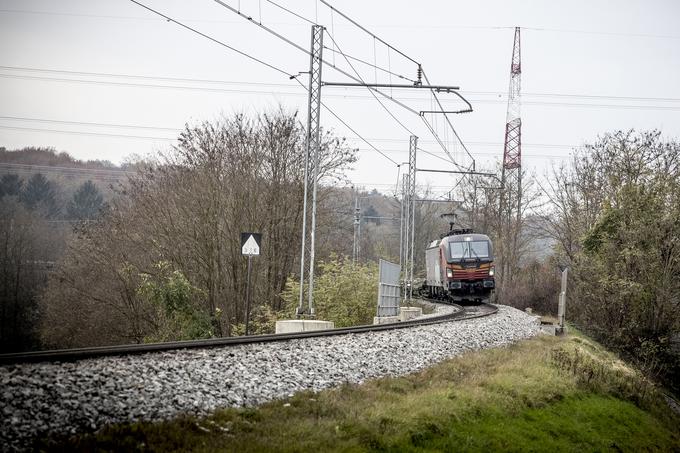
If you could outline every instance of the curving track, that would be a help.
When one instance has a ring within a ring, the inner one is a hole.
[[[159,343],[122,345],[39,351],[20,353],[0,354],[0,365],[35,362],[52,361],[57,361],[61,362],[109,356],[139,354],[186,349],[222,347],[259,343],[274,342],[313,337],[324,337],[354,333],[373,332],[398,329],[433,324],[455,320],[462,320],[485,316],[496,313],[498,308],[493,305],[484,303],[465,307],[455,304],[445,304],[440,301],[422,298],[423,301],[441,305],[452,305],[458,309],[453,313],[437,316],[426,317],[398,323],[377,325],[368,325],[298,333],[258,335],[169,342]]]
[[[345,382],[362,383],[368,379],[409,374],[470,350],[505,346],[537,334],[540,330],[534,318],[521,311],[505,306],[476,305],[441,316],[433,316],[394,325],[366,326],[289,335],[272,335],[161,344],[44,352],[2,357],[8,365],[0,366],[0,412],[0,444],[10,449],[28,450],[35,437],[91,431],[112,423],[165,420],[183,414],[206,415],[219,408],[253,406],[286,397],[303,390],[319,391]]]

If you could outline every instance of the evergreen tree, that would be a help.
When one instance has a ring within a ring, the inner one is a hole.
[[[376,224],[376,225],[380,225],[380,219],[374,218],[379,216],[379,214],[377,210],[371,205],[370,205],[364,210],[363,215],[365,217],[369,217],[365,219],[365,223],[372,222]]]
[[[73,199],[68,203],[67,212],[69,219],[76,220],[84,220],[96,218],[104,204],[103,197],[100,192],[92,181],[88,180],[80,186],[73,196]]]
[[[23,182],[17,174],[4,174],[0,180],[0,198],[4,197],[5,195],[10,196],[15,196],[20,194]]]
[[[47,180],[42,174],[38,173],[32,176],[21,193],[20,198],[23,204],[30,210],[41,210],[49,218],[56,217],[60,211],[57,201],[57,195],[54,183]]]

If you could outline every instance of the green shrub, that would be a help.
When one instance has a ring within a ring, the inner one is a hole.
[[[353,263],[350,258],[333,255],[328,261],[319,263],[319,273],[315,280],[314,291],[314,305],[317,318],[334,322],[336,327],[370,324],[377,308],[378,278],[378,269],[376,263]],[[294,316],[299,299],[299,281],[289,280],[282,297],[286,303],[286,309],[280,314],[282,318]],[[306,296],[304,302],[306,308],[307,300]]]
[[[163,261],[154,264],[154,273],[139,273],[140,282],[137,288],[137,296],[151,307],[153,311],[152,315],[154,328],[153,333],[145,337],[145,342],[156,342],[208,338],[214,335],[210,317],[206,310],[197,303],[201,295],[200,291],[189,282],[182,272],[171,269],[170,263]]]

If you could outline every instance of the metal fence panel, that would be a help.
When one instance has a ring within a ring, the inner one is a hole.
[[[379,279],[377,316],[397,316],[399,313],[399,308],[401,297],[399,281],[400,275],[400,266],[396,264],[380,259],[379,264]]]

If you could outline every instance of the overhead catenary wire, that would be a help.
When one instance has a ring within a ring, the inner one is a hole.
[[[270,27],[266,25],[252,21],[252,18],[242,13],[236,9],[220,0],[212,0],[215,2],[266,31],[309,56],[311,52]],[[413,113],[418,114],[418,112],[407,105],[381,91],[376,88],[370,87],[371,90],[390,100],[405,109]],[[357,78],[341,68],[322,58],[322,62],[335,70],[358,83],[363,83]]]
[[[384,68],[378,65],[364,60],[346,53],[342,53],[344,57],[370,67],[378,71],[380,71],[390,75],[407,81],[412,83],[416,82],[414,80],[408,77],[398,73],[393,72],[390,68]],[[338,50],[325,46],[324,45],[324,49],[330,51],[334,53],[334,55],[340,53]]]
[[[163,130],[178,133],[182,131],[182,128],[163,126],[155,126],[128,124],[92,122],[69,120],[62,120],[47,118],[39,118],[19,116],[0,116],[0,120],[24,121],[31,122],[54,123],[73,125],[80,125],[100,127],[107,127],[133,129],[158,130]],[[523,146],[541,148],[559,148],[572,149],[578,147],[578,145],[570,144],[540,143],[523,143]],[[504,143],[500,142],[476,141],[470,141],[468,142],[479,146],[502,147]],[[371,137],[366,139],[372,142],[391,142],[400,143],[404,141],[396,138]],[[423,143],[436,143],[436,141],[418,140]],[[418,147],[418,149],[427,153],[428,151]],[[398,150],[401,152],[409,152],[406,150]]]
[[[46,123],[54,123],[66,125],[119,128],[128,129],[163,130],[179,134],[183,129],[155,126],[142,126],[127,124],[84,122],[86,121],[71,121],[42,118],[35,118],[3,116],[0,120]],[[175,140],[177,137],[165,137],[145,135],[128,135],[124,134],[61,129],[59,130],[35,127],[0,125],[0,128],[11,130],[28,130],[38,132],[53,132],[80,135],[97,135],[128,138],[159,140]],[[575,149],[579,146],[553,143],[522,143],[525,148],[552,149]],[[504,144],[499,143],[480,141],[471,141],[473,145],[498,148]],[[404,140],[372,137],[364,140],[371,142],[400,142]],[[419,151],[446,162],[451,162],[434,152],[418,147]],[[383,148],[377,151],[388,153],[406,153],[409,151],[404,149]],[[558,155],[538,155],[526,154],[527,157],[565,157]],[[477,152],[477,154],[488,155],[496,155],[496,153]],[[427,144],[427,139],[422,141]],[[370,151],[376,151],[372,147]]]
[[[394,115],[383,103],[368,86],[370,92],[375,99],[388,114],[407,132],[411,135],[417,135]],[[348,64],[356,74],[359,79],[361,83],[365,83],[363,79],[358,72],[345,56],[345,58]],[[340,54],[344,56],[344,54],[337,43],[332,35],[328,35],[336,48],[337,48]]]
[[[142,140],[151,140],[176,141],[177,137],[166,137],[142,135],[133,135],[118,133],[94,132],[90,131],[29,127],[0,125],[0,129],[7,130],[38,132],[63,134],[87,136],[100,136],[118,138]],[[379,149],[376,147],[368,148],[355,148],[360,152],[377,152],[385,157],[388,154],[400,154],[407,153],[407,150],[397,149]],[[572,157],[570,155],[542,154],[523,154],[523,157],[530,159],[566,159]],[[451,162],[435,152],[423,149],[419,147],[418,150],[439,160],[449,163]],[[479,155],[499,157],[498,153],[488,152],[477,152]],[[549,146],[551,145],[532,145],[536,147]],[[392,163],[397,162],[389,158]],[[364,141],[360,136],[356,137]],[[333,115],[335,112],[328,111]],[[527,147],[533,146],[529,144]]]
[[[202,79],[181,77],[156,76],[133,74],[79,71],[59,69],[0,65],[0,70],[48,73],[103,77],[128,78],[182,82],[217,84],[242,85],[271,86],[291,86],[286,83],[270,83],[264,82],[209,79]],[[631,96],[590,94],[535,92],[525,92],[522,97],[553,97],[620,100],[644,102],[648,101],[669,102],[680,102],[680,98]],[[503,97],[508,95],[504,92],[486,91],[476,91],[465,91],[469,95]],[[401,99],[416,100],[420,98],[405,98]],[[348,58],[353,59],[351,55],[345,54]],[[358,89],[349,86],[348,89]],[[505,103],[501,99],[498,103]],[[474,100],[478,103],[483,100]],[[364,63],[371,65],[370,61]],[[379,70],[384,69],[379,66]]]
[[[577,34],[587,34],[641,38],[664,39],[671,39],[675,40],[680,39],[680,35],[641,33],[619,32],[588,30],[568,29],[537,27],[521,27],[522,29],[534,31]],[[51,15],[56,16],[128,20],[156,21],[161,19],[116,15],[110,15],[45,11],[10,9],[0,9],[0,13],[13,14]],[[501,30],[514,29],[516,26],[504,26],[482,25],[478,26],[470,25],[462,25],[452,24],[444,25],[428,24],[427,29],[462,29],[485,30]],[[408,30],[415,29],[422,29],[422,27],[417,27],[387,24],[383,24],[380,28],[388,28]],[[187,19],[186,22],[223,23],[232,23],[228,21],[205,19]]]
[[[394,164],[398,167],[399,165],[396,161],[391,158],[386,154],[379,149],[360,134],[324,103],[325,102],[321,102],[321,105],[332,115],[353,133],[362,141],[372,148],[374,150]],[[304,88],[306,88],[302,82],[298,81],[299,84]],[[297,77],[295,80],[297,81]]]
[[[303,52],[310,56],[310,52],[291,40],[272,29],[260,23],[256,24],[273,35]],[[339,117],[322,102],[321,104],[344,125],[348,128],[363,141],[380,153],[387,159],[397,165],[397,163],[361,136],[352,128],[348,126],[346,122]],[[374,92],[379,93],[389,99],[399,104],[405,108],[415,113],[415,110],[374,88],[369,88],[371,92],[380,103],[396,121],[408,130],[378,99]],[[356,78],[350,74],[334,65],[322,59],[323,63],[327,64],[336,70],[357,82],[364,83],[360,76]],[[252,21],[249,17],[220,0],[212,0],[240,16]],[[349,64],[358,76],[358,73],[348,61]],[[337,48],[337,43],[331,38]],[[300,86],[304,86],[300,81]],[[291,77],[297,79],[296,77]]]
[[[264,0],[271,4],[288,13],[298,18],[303,20],[312,25],[317,25],[317,23],[291,10],[272,0]]]
[[[387,155],[383,153],[376,147],[362,136],[336,113],[322,102],[322,106],[327,110],[339,121],[352,132],[361,140],[396,165],[398,164]],[[220,43],[221,42],[199,31],[185,25],[159,12],[147,7],[135,0],[129,0],[169,20],[212,41]],[[288,76],[296,80],[303,89],[307,90],[307,87],[294,76],[290,76],[287,72],[268,63],[249,56],[250,58],[262,63],[262,64]],[[242,15],[240,12],[225,4],[219,0],[215,0],[215,1],[236,12],[237,14]],[[299,46],[291,41],[290,41],[291,44],[297,47]],[[225,44],[226,48],[233,49],[232,47]],[[303,49],[308,54],[310,53]],[[288,41],[287,39],[282,37],[284,39]],[[242,53],[239,50],[238,53]]]
[[[450,160],[438,155],[433,152],[425,150],[419,147],[417,149],[422,152],[426,154],[436,158],[450,164],[451,162]]]
[[[385,41],[368,30],[349,17],[345,14],[338,10],[332,5],[325,0],[321,0],[322,3],[351,23],[375,39],[376,39],[393,50],[412,62],[419,67],[420,63]]]
[[[145,9],[165,18],[167,21],[172,22],[184,28],[202,36],[207,39],[239,54],[249,59],[268,67],[289,77],[292,75],[290,73],[268,63],[247,53],[237,49],[219,40],[201,32],[198,30],[174,19],[166,15],[135,0],[128,0]]]
[[[26,121],[44,123],[52,123],[74,125],[80,125],[102,127],[122,128],[129,129],[158,130],[171,131],[169,132],[178,133],[182,131],[182,129],[157,126],[149,126],[111,123],[85,122],[86,121],[71,121],[51,119],[41,118],[35,118],[15,116],[0,116],[0,120]]]
[[[149,83],[123,82],[104,80],[95,80],[19,74],[0,74],[0,78],[53,81],[57,82],[120,86],[125,87],[187,90],[211,92],[229,92],[249,94],[269,94],[285,96],[304,96],[304,94],[295,92],[236,89],[178,85],[166,85]],[[255,82],[159,77],[140,75],[99,73],[31,68],[26,68],[27,71],[36,71],[56,74],[60,73],[76,75],[80,74],[95,77],[112,77],[167,80],[171,82],[182,81],[200,83],[217,84],[290,87],[292,84]],[[680,106],[666,105],[606,104],[596,103],[578,103],[554,101],[524,101],[522,105],[533,106],[564,107],[575,108],[598,108],[632,110],[666,110],[673,111],[680,110]],[[680,98],[639,97],[595,95],[586,95],[559,93],[526,93],[524,97],[536,96],[541,97],[559,97],[642,101],[646,100],[675,103],[680,102]],[[374,99],[373,97],[360,94],[326,94],[326,97],[349,99]],[[476,104],[506,104],[503,100],[472,99]],[[401,100],[426,101],[422,98],[401,96]],[[486,92],[469,92],[473,94],[489,95],[498,93]],[[0,70],[7,68],[0,65]]]
[[[11,130],[35,132],[44,132],[60,134],[85,135],[88,136],[98,136],[122,138],[149,140],[155,140],[172,141],[176,140],[176,137],[173,138],[169,137],[159,137],[112,133],[100,132],[78,131],[74,131],[54,129],[29,127],[0,125],[0,129]]]
[[[62,172],[79,173],[94,175],[109,176],[116,176],[120,174],[124,175],[127,174],[136,174],[136,172],[124,170],[110,169],[95,169],[76,167],[53,166],[49,165],[26,164],[7,162],[0,162],[0,167],[14,168],[18,169],[37,170]]]
[[[456,138],[470,158],[473,160],[473,164],[472,169],[474,169],[474,158],[469,151],[453,126],[449,118],[447,113],[443,113],[445,119]],[[436,93],[432,89],[432,94],[434,99],[441,110],[445,110],[444,109]],[[429,79],[424,70],[422,70],[423,77],[429,85],[430,83]]]
[[[325,0],[321,0],[322,3],[340,15],[348,21],[366,33],[374,39],[379,41],[405,58],[409,60],[417,66],[419,75],[421,74],[425,75],[422,69],[422,65],[417,61],[400,50],[396,48],[379,37],[342,12],[336,9],[329,3]],[[424,116],[419,114],[437,140],[448,155],[452,163],[460,168],[462,168],[449,153],[447,146],[443,143],[434,129],[428,123]],[[455,130],[446,113],[443,113],[449,125],[465,151],[472,160],[472,164],[471,169],[474,169],[474,158],[464,144]],[[437,101],[439,108],[443,111],[444,109],[436,95],[434,90],[430,90]],[[459,94],[455,93],[463,100],[467,103],[470,111],[472,110],[468,101]],[[427,83],[430,84],[429,80],[425,77]],[[420,81],[419,77],[418,84]]]

